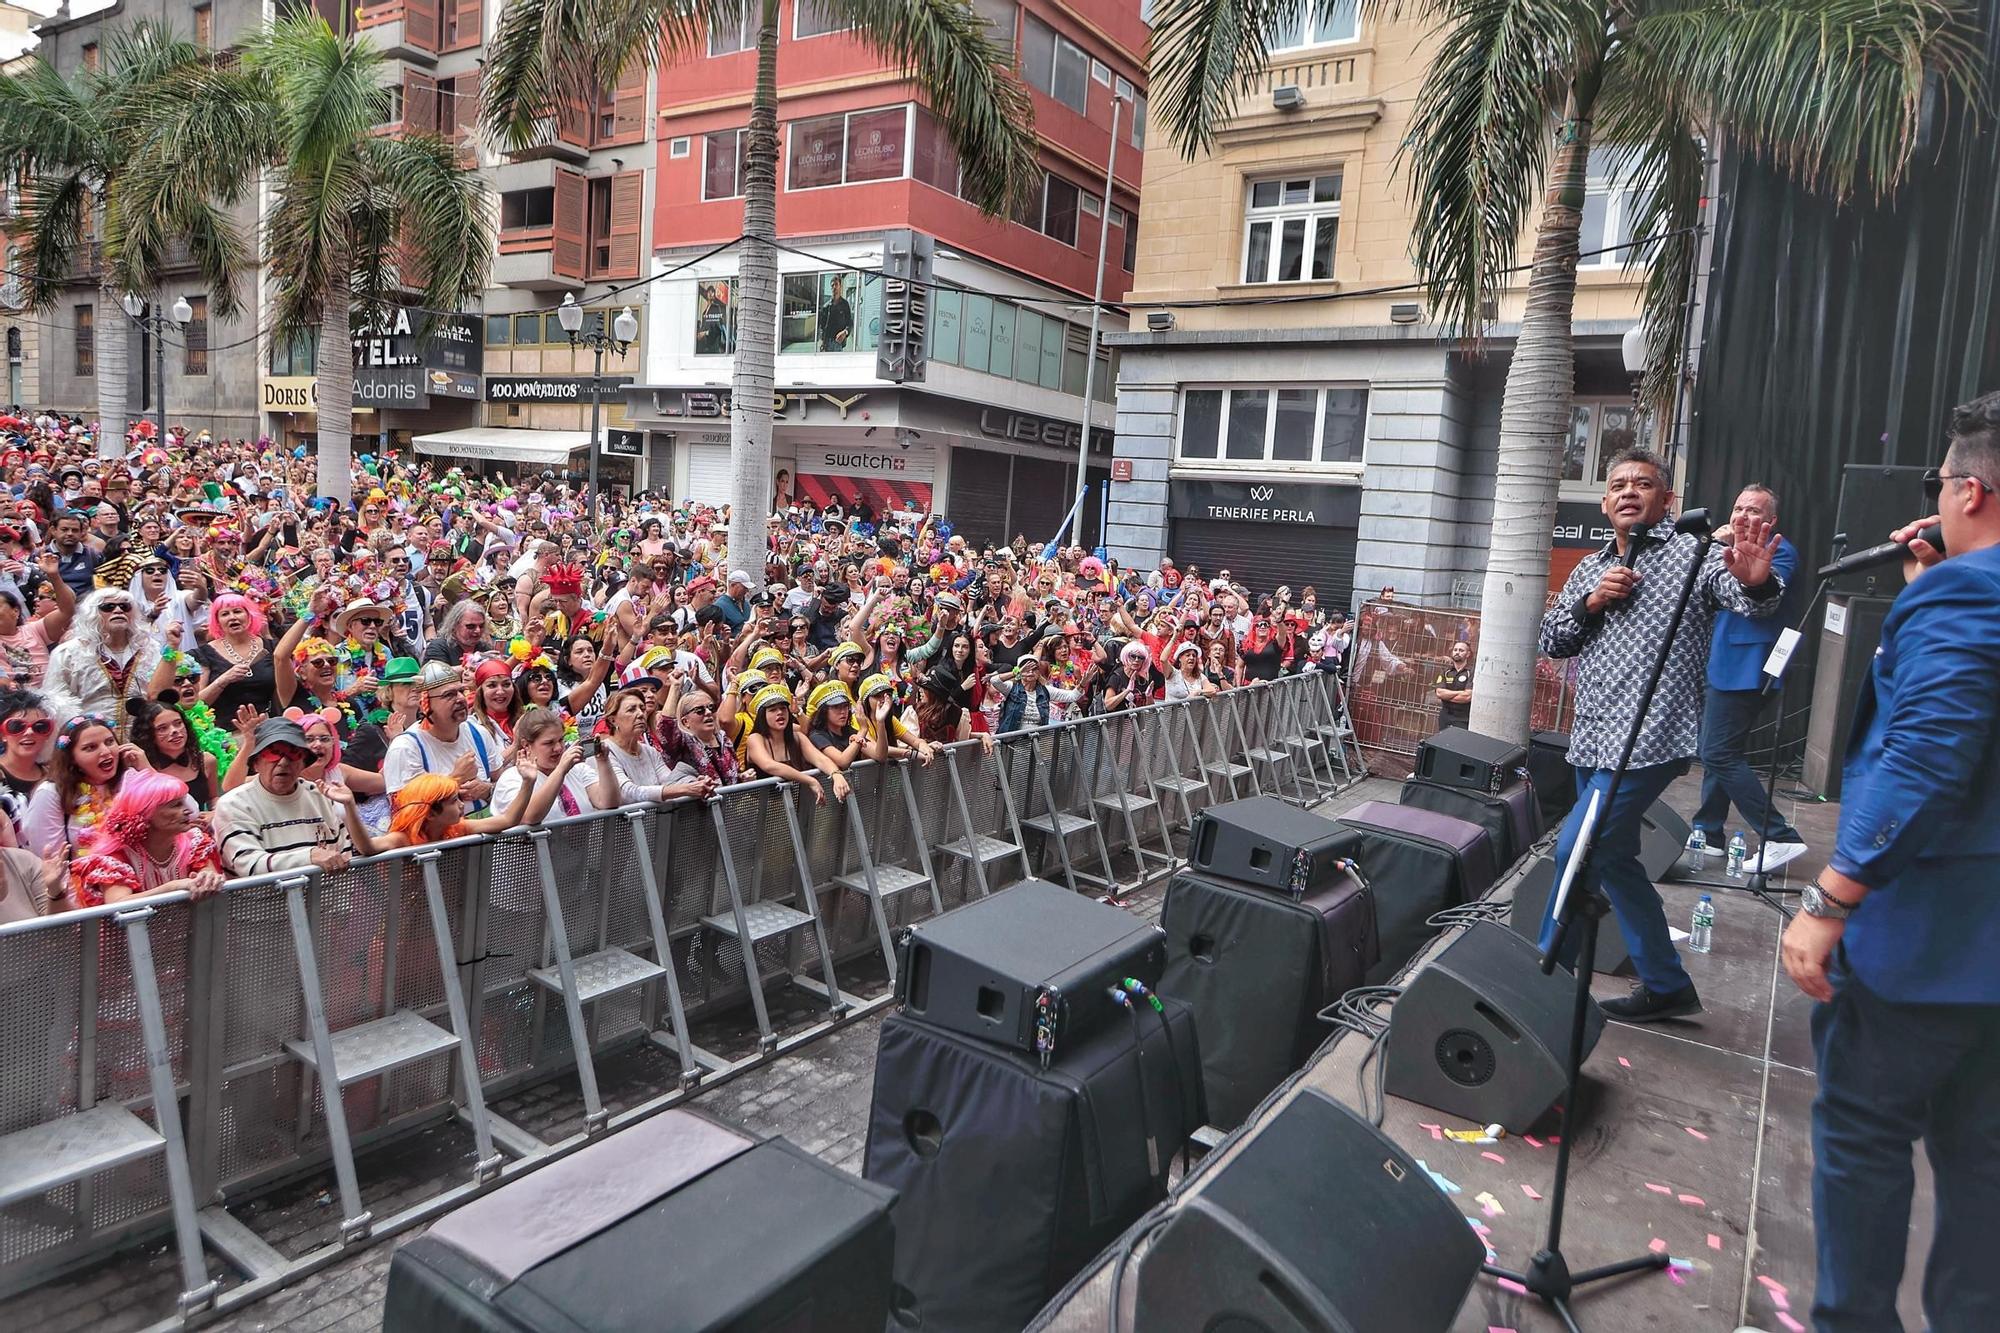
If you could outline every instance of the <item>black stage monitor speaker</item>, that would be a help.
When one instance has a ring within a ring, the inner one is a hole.
[[[1662,799],[1654,802],[1641,818],[1640,861],[1649,879],[1657,884],[1673,877],[1684,852],[1691,830],[1690,823]]]
[[[1846,534],[1846,551],[1855,553],[1889,540],[1889,534],[1917,515],[1930,513],[1922,482],[1924,467],[1857,463],[1844,466],[1838,505],[1836,531]],[[1839,594],[1893,599],[1904,585],[1901,562],[1891,562],[1833,577],[1826,586],[1829,597]],[[1806,560],[1802,552],[1802,563],[1819,564],[1819,560]]]
[[[1485,896],[1495,881],[1491,843],[1483,828],[1460,819],[1411,807],[1371,801],[1343,813],[1340,821],[1362,833],[1363,843],[1357,859],[1374,892],[1382,957],[1367,977],[1370,985],[1387,981],[1438,933],[1428,919],[1438,911]]]
[[[1532,782],[1518,782],[1496,793],[1470,788],[1445,785],[1414,777],[1403,785],[1398,804],[1432,811],[1470,822],[1486,830],[1493,848],[1497,872],[1502,873],[1524,854],[1542,834],[1541,816]]]
[[[1135,1328],[1148,1333],[1441,1333],[1452,1326],[1479,1269],[1484,1249],[1457,1209],[1409,1155],[1361,1117],[1314,1089],[1302,1089],[1182,1200],[1138,1265]]]
[[[1538,945],[1543,920],[1557,879],[1557,871],[1552,855],[1545,853],[1534,858],[1525,874],[1514,886],[1510,924],[1516,933]],[[1629,952],[1615,918],[1606,917],[1600,924],[1593,970],[1599,973],[1630,972]]]
[[[1860,694],[1867,682],[1892,597],[1831,596],[1820,624],[1820,648],[1815,662],[1810,715],[1803,759],[1803,785],[1830,800],[1839,799],[1847,744]],[[1768,754],[1754,757],[1760,768],[1768,760]],[[1900,566],[1889,566],[1895,570],[1900,584]]]
[[[1307,891],[1300,899],[1196,872],[1183,872],[1169,881],[1161,918],[1167,937],[1168,961],[1160,991],[1189,1004],[1196,1016],[1211,1125],[1227,1130],[1239,1125],[1273,1087],[1303,1065],[1331,1030],[1317,1013],[1349,990],[1361,985],[1379,957],[1374,897],[1367,887],[1346,873]]]
[[[1195,1022],[1188,1007],[1168,998],[1160,1011],[1148,1005],[1057,1053],[1046,1068],[1037,1057],[944,1031],[897,1012],[884,1019],[878,1047],[865,1158],[865,1176],[898,1191],[893,1329],[930,1333],[1015,1333],[1080,1269],[1164,1195],[1169,1158],[1205,1120]]]
[[[1566,757],[1571,738],[1567,732],[1537,731],[1532,734],[1528,752],[1527,765],[1542,812],[1544,827],[1554,827],[1565,818],[1575,803],[1575,771]]]
[[[760,1142],[687,1111],[674,1109],[622,1130],[457,1209],[396,1253],[391,1266],[382,1326],[386,1333],[650,1333],[669,1327],[684,1333],[880,1333],[889,1317],[895,1237],[890,1215],[894,1192],[839,1171],[779,1138]]]
[[[1535,945],[1502,925],[1479,922],[1416,973],[1394,1004],[1384,1060],[1385,1087],[1390,1094],[1453,1114],[1476,1124],[1500,1123],[1509,1133],[1524,1134],[1563,1095],[1575,977],[1563,967],[1544,975]],[[1606,1019],[1594,1001],[1589,1004],[1584,1049],[1586,1058],[1596,1043]]]
[[[1447,727],[1419,744],[1414,776],[1445,785],[1496,793],[1515,782],[1517,773],[1527,762],[1527,749],[1521,745],[1470,731],[1461,727]]]
[[[1165,964],[1164,937],[1159,928],[1122,909],[1071,892],[1047,881],[1030,879],[911,928],[899,948],[898,991],[908,1013],[930,1024],[1023,1050],[1036,1048],[1038,1021],[1053,1024],[1049,1037],[1065,1043],[1123,1017],[1105,992],[1121,978],[1132,977],[1149,986],[1157,985]]]
[[[1273,797],[1260,796],[1207,807],[1195,814],[1190,840],[1189,863],[1194,869],[1298,896],[1315,887],[1336,883],[1342,878],[1341,861],[1353,859],[1361,840],[1336,822],[1298,809]]]

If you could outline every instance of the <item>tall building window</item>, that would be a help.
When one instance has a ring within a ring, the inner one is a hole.
[[[743,195],[747,134],[742,128],[711,132],[703,136],[703,177],[702,198],[706,200],[733,198]]]
[[[1229,389],[1187,389],[1184,394],[1178,455],[1182,460],[1252,464],[1286,463],[1358,465],[1363,460],[1368,389],[1360,387],[1261,386]]]
[[[1243,270],[1244,283],[1284,282],[1331,279],[1340,210],[1342,178],[1338,170],[1318,176],[1256,181],[1248,185]]]
[[[197,45],[205,49],[212,49],[214,44],[213,4],[200,4],[193,7],[193,22],[194,40]]]
[[[1632,247],[1635,225],[1645,200],[1633,178],[1634,167],[1631,153],[1616,146],[1590,149],[1586,170],[1586,190],[1579,238],[1580,268],[1613,268],[1625,265],[1629,259],[1642,258],[1650,246]]]
[[[501,229],[505,231],[551,227],[553,223],[554,191],[552,185],[503,192],[501,196]]]
[[[1345,0],[1331,7],[1315,11],[1315,6],[1301,6],[1287,15],[1274,19],[1267,32],[1266,49],[1272,53],[1354,41],[1358,37],[1359,15],[1359,0]]]
[[[1013,0],[973,0],[972,9],[986,21],[995,44],[1011,62],[1015,50],[1019,8]]]
[[[79,376],[95,376],[94,306],[88,303],[75,306],[74,345],[74,373]]]
[[[1025,18],[1022,48],[1021,76],[1024,81],[1082,115],[1087,110],[1090,58],[1083,48],[1064,37],[1032,15]]]
[[[794,39],[807,39],[847,30],[849,25],[844,18],[823,8],[812,0],[796,0],[794,16]]]
[[[709,33],[708,52],[712,57],[754,49],[757,42],[761,6],[746,3],[733,22],[726,18],[719,17],[711,21]]]
[[[877,110],[839,114],[792,122],[788,127],[787,190],[800,190],[902,178],[907,174],[910,106],[899,106]]]
[[[188,297],[192,314],[183,330],[184,352],[184,373],[189,376],[206,376],[208,372],[208,299],[205,294]]]

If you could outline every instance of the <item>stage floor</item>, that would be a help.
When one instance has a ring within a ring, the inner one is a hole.
[[[1775,910],[1744,893],[1716,893],[1718,911],[1711,954],[1683,953],[1706,1009],[1696,1020],[1652,1025],[1608,1024],[1587,1065],[1565,1222],[1565,1254],[1573,1270],[1635,1257],[1658,1246],[1693,1265],[1683,1273],[1649,1272],[1581,1291],[1574,1309],[1588,1333],[1647,1329],[1726,1333],[1743,1325],[1771,1332],[1809,1327],[1814,1280],[1810,1116],[1815,1087],[1808,1024],[1812,1004],[1787,979],[1777,958],[1782,922]],[[1556,1150],[1543,1135],[1556,1131],[1549,1115],[1533,1141],[1511,1136],[1487,1145],[1452,1142],[1429,1130],[1475,1128],[1424,1106],[1389,1098],[1384,1127],[1399,1143],[1458,1188],[1451,1199],[1470,1220],[1482,1224],[1500,1265],[1519,1270],[1543,1241]],[[1461,1310],[1454,1333],[1540,1333],[1563,1326],[1539,1301],[1482,1276]],[[1812,852],[1787,868],[1795,886],[1817,874],[1832,843],[1838,805],[1788,797],[1781,783],[1780,804],[1806,837]],[[1358,1106],[1356,1075],[1364,1044],[1343,1036],[1300,1081]],[[1928,1166],[1917,1152],[1919,1186],[1902,1305],[1907,1326],[1923,1327],[1917,1297],[1921,1259],[1932,1227]],[[1063,1333],[1102,1327],[1107,1290],[1101,1273],[1050,1327]],[[1685,930],[1701,889],[1669,883],[1662,887],[1670,923]],[[1699,772],[1671,788],[1668,802],[1685,813],[1698,802]],[[1324,808],[1330,814],[1361,799],[1394,799],[1373,780]],[[1601,1000],[1623,995],[1630,977],[1599,977],[1593,989]]]

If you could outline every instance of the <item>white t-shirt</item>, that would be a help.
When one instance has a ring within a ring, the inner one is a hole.
[[[585,814],[595,809],[589,790],[595,780],[595,763],[580,763],[571,767],[564,777],[564,787],[576,802],[576,814]],[[525,780],[518,766],[510,766],[495,783],[492,804],[496,810],[505,810],[511,805],[519,789]],[[557,819],[570,817],[570,813],[564,809],[559,795],[545,818]]]
[[[421,727],[409,728],[392,739],[386,749],[382,769],[386,789],[391,796],[420,773],[450,774],[462,754],[471,754],[479,777],[492,782],[500,768],[505,744],[481,724],[469,718],[461,727],[455,741],[446,744]]]
[[[674,781],[662,755],[650,741],[641,740],[637,754],[629,754],[607,738],[603,743],[613,771],[620,783],[619,802],[626,805],[659,800],[659,789]]]

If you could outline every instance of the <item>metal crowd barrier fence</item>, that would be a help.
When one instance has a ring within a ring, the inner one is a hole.
[[[1261,792],[1308,804],[1359,773],[1360,754],[1334,676],[1312,672],[1213,696],[1064,723],[940,748],[932,763],[857,764],[846,801],[778,778],[733,785],[710,800],[623,808],[361,860],[336,873],[301,870],[235,881],[201,902],[176,892],[0,927],[0,988],[10,1020],[0,1038],[0,1292],[16,1293],[143,1238],[170,1233],[182,1268],[177,1322],[237,1306],[366,1242],[426,1220],[482,1190],[886,1005],[894,993],[896,931],[1035,873],[1113,897],[1172,871],[1175,836],[1206,803]],[[368,1148],[440,1126],[462,1150],[456,1180],[382,1217],[364,1178]],[[330,1169],[337,1221],[312,1243],[277,1248],[231,1211],[281,1183]],[[560,1078],[575,1078],[582,1127],[550,1140],[494,1110],[513,1093]],[[614,1113],[599,1081],[607,1059],[642,1046],[674,1072]],[[698,1022],[748,1005],[756,1050],[732,1056],[696,1044]],[[891,985],[870,998],[843,987],[842,971],[876,956]],[[212,1277],[206,1250],[237,1271],[228,1284]]]

